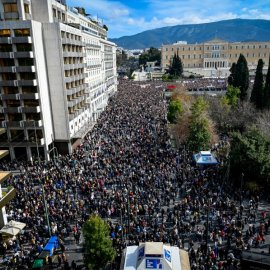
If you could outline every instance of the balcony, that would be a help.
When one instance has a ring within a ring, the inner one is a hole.
[[[6,205],[15,197],[16,193],[16,192],[15,188],[12,187],[11,189],[7,189],[7,193],[0,199],[0,208],[2,208]]]
[[[14,53],[12,52],[0,52],[0,58],[14,58]]]
[[[14,52],[14,57],[17,58],[34,58],[34,53],[31,51],[25,52],[27,51],[23,51],[21,52]]]
[[[19,113],[19,107],[2,107],[1,109],[0,107],[0,112],[3,113]]]
[[[80,46],[84,46],[84,42],[78,40],[67,38],[63,38],[62,40],[62,44],[70,44]]]
[[[36,70],[35,66],[17,66],[16,69],[17,72],[36,72]]]
[[[75,106],[76,104],[76,100],[71,100],[67,102],[69,108],[71,108]]]
[[[15,73],[16,71],[16,67],[14,66],[1,66],[0,69],[0,73]]]
[[[0,44],[11,44],[12,42],[12,41],[11,37],[0,37]]]
[[[3,4],[7,3],[12,4],[13,3],[17,3],[17,0],[2,0],[2,1]]]
[[[18,86],[18,81],[16,80],[2,80],[4,81],[0,81],[0,86],[11,86],[15,87]]]
[[[63,57],[83,57],[84,56],[83,52],[63,52]]]
[[[19,107],[19,112],[22,113],[39,113],[41,111],[40,106],[36,106],[34,107]]]
[[[42,127],[42,120],[35,120],[37,121],[33,120],[28,120],[24,121],[20,121],[22,122],[22,126],[25,127],[29,128],[38,127]]]
[[[20,94],[0,94],[0,99],[3,100],[19,100],[19,96],[18,95]]]
[[[26,94],[19,94],[19,98],[17,99],[22,100],[38,100],[39,98],[39,93],[26,93],[28,94],[24,93]]]
[[[68,95],[72,95],[76,93],[78,91],[77,88],[69,88],[71,89],[66,89],[66,94]]]
[[[30,36],[27,36],[23,37],[12,37],[12,43],[32,43],[32,38]]]
[[[35,79],[31,80],[19,80],[18,82],[18,86],[37,86],[37,80]]]
[[[23,121],[1,121],[0,123],[0,127],[1,126],[4,128],[10,127],[14,128],[18,128],[22,127],[22,126],[21,122]]]
[[[18,20],[19,18],[19,13],[17,12],[5,12],[4,15],[4,19],[7,20]]]
[[[76,69],[83,68],[87,65],[84,63],[79,63],[77,64],[66,64],[64,65],[64,69],[67,70]]]

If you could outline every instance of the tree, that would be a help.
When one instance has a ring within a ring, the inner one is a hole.
[[[240,90],[238,87],[234,87],[231,85],[229,85],[227,89],[226,95],[224,96],[223,100],[225,103],[226,104],[230,105],[231,107],[236,108],[238,104],[239,96],[241,91]]]
[[[265,82],[264,92],[265,106],[265,107],[269,109],[270,109],[270,56],[269,59],[268,69]]]
[[[139,65],[147,66],[146,65],[147,62],[152,62],[156,61],[156,65],[160,65],[161,61],[161,51],[159,49],[152,47],[149,50],[143,53],[139,56]]]
[[[183,109],[181,101],[178,99],[175,99],[171,100],[170,104],[169,104],[167,117],[170,123],[175,123],[177,118],[183,111]]]
[[[199,151],[209,149],[211,144],[216,136],[215,135],[214,126],[207,113],[208,104],[207,103],[204,99],[200,97],[201,98],[197,98],[191,108],[191,114],[189,126],[189,130],[188,145],[191,150],[195,151]]]
[[[270,177],[270,158],[269,154],[270,146],[270,142],[269,138],[265,137],[258,129],[252,129],[242,134],[238,132],[233,133],[232,136],[230,156],[231,176],[235,179],[240,179],[240,174],[244,173],[246,181],[255,181],[261,184],[266,186],[266,182]]]
[[[236,63],[233,63],[230,69],[231,74],[230,75],[228,78],[228,83],[229,85],[233,85],[234,77],[235,79],[236,67]]]
[[[168,73],[172,76],[176,78],[178,78],[182,75],[183,71],[183,67],[182,62],[178,54],[175,54],[173,58],[170,66],[168,70]]]
[[[127,55],[123,49],[121,53],[117,53],[116,56],[116,61],[117,67],[122,66],[124,64],[126,64],[128,56]]]
[[[263,109],[265,104],[264,86],[263,75],[263,66],[264,64],[262,59],[259,59],[258,62],[254,83],[251,95],[250,100],[256,107],[258,109]]]
[[[231,71],[235,74],[233,74],[232,85],[235,87],[239,87],[240,91],[240,97],[241,101],[246,100],[247,100],[249,83],[249,72],[247,62],[243,54],[240,54],[237,63],[234,70]]]
[[[99,216],[93,215],[84,223],[83,228],[83,234],[85,241],[85,253],[86,251],[85,260],[86,265],[90,269],[97,270],[106,266],[108,262],[112,261],[115,256],[115,252],[112,245],[112,242],[109,236],[109,227]]]

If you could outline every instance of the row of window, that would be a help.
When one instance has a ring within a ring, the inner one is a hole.
[[[8,29],[0,29],[0,37],[9,37],[13,36],[18,37],[30,36],[30,29],[12,29],[14,30]]]
[[[231,50],[236,49],[234,50],[243,49],[262,49],[262,48],[266,49],[270,47],[270,45],[265,44],[263,45],[259,44],[261,45],[235,45],[223,46],[219,45],[209,46],[205,46],[204,49],[208,51],[211,50],[215,51],[220,50],[227,50],[228,48]],[[180,47],[176,48],[172,47],[171,50],[172,51],[197,51],[197,50],[199,51],[203,49],[203,46],[199,46],[201,47]],[[169,49],[167,46],[164,50],[169,51]]]
[[[8,86],[4,86],[0,88],[2,88],[1,94],[17,94],[21,93],[22,94],[37,93],[38,91],[36,86],[28,86],[18,87]]]
[[[203,55],[199,54],[200,55],[193,54],[195,55],[183,55],[179,57],[183,60],[186,59],[194,59],[211,58],[221,58],[219,57],[226,58],[238,58],[239,56],[239,54],[228,54],[227,56],[224,54],[217,53],[213,53],[210,55],[205,55],[203,58]],[[248,58],[251,57],[261,57],[265,58],[269,55],[266,53],[244,53],[243,55]],[[165,57],[166,60],[172,59],[173,57],[174,56],[170,56],[170,58],[167,54]]]
[[[24,44],[23,43],[19,44],[16,44],[15,47],[16,51],[19,52],[27,51],[28,52],[32,51],[32,44],[27,44],[29,43]],[[11,44],[0,44],[0,52],[12,52],[13,50],[13,48]]]
[[[61,31],[61,36],[62,38],[66,38],[74,40],[81,41],[81,36],[71,33],[63,31]]]

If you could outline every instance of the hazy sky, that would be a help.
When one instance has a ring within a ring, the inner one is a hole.
[[[103,19],[103,23],[107,25],[109,29],[109,37],[120,37],[126,35],[132,35],[150,29],[180,24],[193,24],[209,22],[237,18],[260,19],[270,19],[270,0],[67,0],[68,6],[80,6],[85,8],[87,12],[93,16]]]

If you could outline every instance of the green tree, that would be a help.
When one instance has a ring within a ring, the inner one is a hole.
[[[257,109],[263,109],[265,104],[264,86],[263,75],[263,66],[264,64],[262,59],[259,59],[258,62],[253,88],[251,94],[250,101],[255,105]]]
[[[199,151],[209,149],[212,137],[211,131],[213,130],[210,119],[209,118],[207,114],[207,110],[208,106],[207,102],[202,98],[201,97],[196,99],[191,108],[191,115],[189,125],[189,130],[188,145],[191,150],[195,151]]]
[[[170,104],[169,104],[167,117],[170,123],[175,123],[178,117],[179,116],[181,115],[183,111],[183,107],[181,101],[178,99],[175,99],[171,100]]]
[[[229,85],[233,85],[234,77],[235,79],[236,67],[236,63],[233,63],[230,69],[231,74],[230,75],[228,78],[228,83]]]
[[[240,54],[237,63],[235,67],[235,70],[233,70],[234,74],[233,76],[232,85],[235,87],[239,87],[240,91],[240,97],[241,101],[245,100],[247,99],[249,83],[249,72],[247,62],[243,54]]]
[[[270,56],[269,59],[268,69],[265,82],[264,92],[265,106],[265,107],[269,109],[270,109]]]
[[[157,61],[156,65],[160,65],[161,61],[161,51],[159,49],[152,47],[150,49],[143,53],[139,56],[139,65],[141,65],[146,66],[146,62],[152,62]]]
[[[183,71],[183,67],[182,62],[178,54],[174,54],[174,56],[172,60],[171,64],[168,70],[168,73],[175,78],[179,78],[182,75]]]
[[[97,270],[106,266],[108,262],[112,261],[115,256],[115,252],[112,245],[112,242],[109,236],[109,227],[106,222],[102,220],[99,216],[93,215],[83,224],[83,234],[85,241],[85,262],[89,270],[90,269]]]
[[[266,181],[270,178],[270,158],[269,154],[270,148],[270,140],[265,136],[257,129],[252,129],[242,134],[239,132],[232,133],[231,149],[230,154],[230,159],[231,175],[233,179],[239,180],[241,173],[244,173],[246,181],[256,181],[262,185],[266,185]]]
[[[127,55],[123,49],[121,53],[117,53],[116,56],[116,61],[117,67],[122,66],[124,64],[126,64],[128,56]]]
[[[224,103],[229,105],[234,108],[237,107],[239,98],[240,90],[238,87],[234,87],[231,85],[229,85],[227,89],[226,95],[223,98]]]

